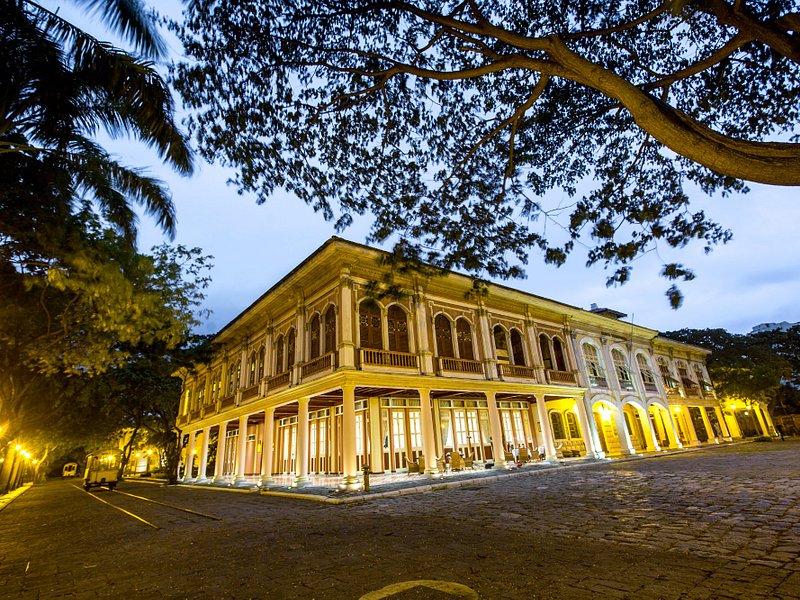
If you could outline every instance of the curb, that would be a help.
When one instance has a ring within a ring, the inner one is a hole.
[[[10,503],[32,487],[33,483],[28,483],[7,494],[0,496],[0,511],[6,508]]]

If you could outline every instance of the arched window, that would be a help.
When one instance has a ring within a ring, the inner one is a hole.
[[[509,362],[508,344],[505,330],[500,325],[496,325],[493,330],[493,334],[495,345],[497,359],[500,361]]]
[[[552,370],[554,369],[550,346],[550,341],[548,337],[544,334],[539,334],[539,342],[542,355],[543,365],[545,369]]]
[[[381,314],[379,306],[374,302],[370,300],[366,300],[360,304],[359,309],[360,337],[360,346],[366,348],[382,349],[382,333]]]
[[[436,342],[439,356],[446,357],[454,357],[454,349],[452,336],[451,321],[443,314],[438,314],[435,318],[434,323]]]
[[[562,415],[558,412],[554,411],[550,413],[550,419],[552,427],[552,431],[554,439],[566,439],[566,435]]]
[[[628,366],[627,359],[619,349],[615,348],[611,352],[618,380],[621,388],[627,390],[633,390],[634,388],[630,370]]]
[[[249,355],[248,360],[249,373],[248,374],[248,387],[256,385],[257,381],[257,367],[256,356],[255,351]]]
[[[236,363],[232,364],[229,369],[228,376],[228,382],[227,395],[233,395],[235,391],[239,388],[239,385],[241,373],[241,361],[236,361]]]
[[[206,380],[205,378],[202,378],[198,384],[197,393],[197,401],[198,407],[205,406],[206,402],[205,403]]]
[[[324,352],[326,353],[333,352],[336,348],[336,312],[334,306],[332,305],[325,311],[324,322],[325,335],[324,342]]]
[[[280,374],[284,372],[284,349],[285,343],[283,335],[280,335],[277,339],[275,343],[275,374]]]
[[[587,371],[589,376],[591,385],[607,386],[607,384],[597,348],[593,345],[588,343],[583,343],[582,348]]]
[[[389,341],[389,350],[399,352],[409,353],[408,325],[406,312],[400,307],[396,305],[392,305],[387,312],[387,325]]]
[[[566,414],[567,427],[568,429],[570,439],[577,439],[582,437],[580,431],[578,423],[577,418],[574,412],[568,411]]]
[[[315,314],[309,323],[310,359],[316,358],[320,356],[321,331],[319,314]]]
[[[524,351],[522,334],[516,329],[512,329],[510,333],[510,337],[512,353],[513,363],[519,366],[525,366],[526,364]]]
[[[657,361],[660,373],[662,377],[665,387],[669,390],[677,390],[679,387],[678,381],[673,377],[671,368],[666,359],[660,356]]]
[[[472,336],[470,323],[466,319],[461,318],[456,321],[456,332],[459,355],[461,359],[470,360],[474,360],[474,353]]]
[[[291,369],[296,361],[295,351],[296,345],[296,333],[294,329],[291,329],[287,335],[286,349],[287,359],[287,369]]]
[[[638,367],[644,384],[647,387],[655,388],[656,384],[654,376],[646,357],[638,353],[637,358]]]
[[[265,373],[265,348],[262,346],[259,352],[258,357],[257,376],[257,380],[260,381],[264,377]]]
[[[558,337],[554,337],[552,341],[553,345],[553,351],[555,362],[555,369],[562,371],[567,371],[566,362],[562,342]]]

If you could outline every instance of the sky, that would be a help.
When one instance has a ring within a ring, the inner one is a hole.
[[[800,190],[752,184],[750,194],[710,198],[699,192],[692,200],[693,209],[702,207],[708,215],[733,231],[733,240],[706,256],[700,243],[675,251],[660,249],[635,261],[632,280],[623,286],[606,288],[603,265],[585,268],[585,260],[576,252],[561,268],[545,265],[537,253],[531,255],[526,279],[504,281],[505,285],[586,309],[593,303],[627,313],[626,321],[665,332],[683,328],[723,328],[736,333],[747,333],[755,325],[767,322],[800,322]],[[190,178],[182,178],[159,164],[157,155],[131,139],[104,142],[126,165],[143,167],[166,182],[172,190],[178,218],[176,243],[199,248],[215,259],[205,306],[213,312],[200,329],[204,334],[218,331],[336,232],[323,218],[296,198],[278,194],[259,207],[252,196],[238,194],[236,188],[225,182],[235,174],[228,168],[199,161],[197,172]],[[663,262],[679,262],[696,271],[696,280],[679,284],[685,298],[682,308],[673,311],[664,293],[671,283],[658,275]],[[167,240],[149,217],[140,218],[139,247],[144,251]],[[49,7],[61,7],[61,14],[105,39],[97,25],[89,24],[66,2],[44,2]],[[364,244],[369,230],[369,220],[363,217],[339,236]],[[177,3],[172,0],[157,7],[177,14]],[[181,51],[173,37],[169,40],[174,56]]]

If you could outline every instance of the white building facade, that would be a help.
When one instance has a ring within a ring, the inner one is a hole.
[[[307,485],[313,476],[335,476],[341,489],[358,489],[365,464],[373,473],[404,472],[411,464],[434,476],[452,456],[503,469],[520,456],[555,460],[568,457],[615,457],[706,444],[741,437],[736,417],[715,398],[705,366],[706,350],[663,338],[655,331],[620,320],[620,313],[601,309],[588,311],[502,286],[489,285],[487,293],[475,293],[472,278],[453,273],[431,277],[404,275],[394,278],[402,292],[381,298],[373,288],[386,274],[381,251],[333,237],[217,334],[212,360],[185,372],[178,424],[184,445],[183,482],[268,487],[277,474],[291,474],[295,486]],[[759,423],[765,435],[773,431],[768,412],[759,410]]]

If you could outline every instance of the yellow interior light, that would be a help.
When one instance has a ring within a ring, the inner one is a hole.
[[[682,408],[677,406],[673,408],[675,413],[680,413],[681,409]]]

